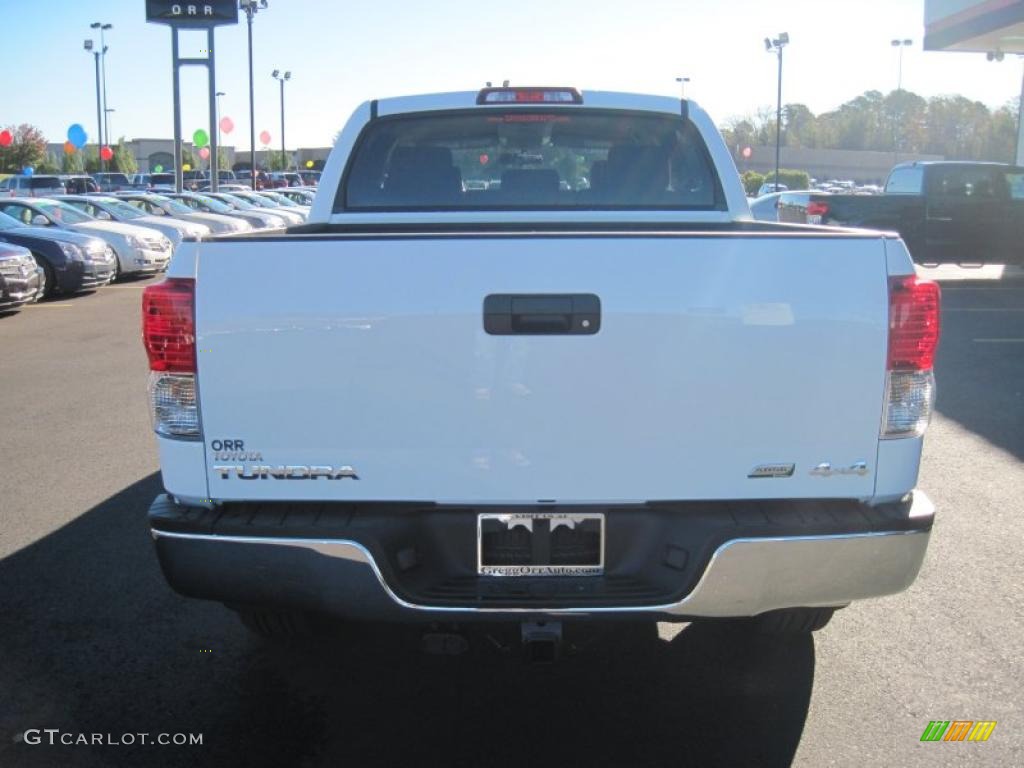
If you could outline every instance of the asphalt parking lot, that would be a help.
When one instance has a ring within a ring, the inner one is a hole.
[[[0,321],[0,766],[226,765],[465,766],[891,765],[1024,765],[1024,520],[1024,280],[945,281],[943,335],[938,364],[938,411],[928,435],[920,484],[937,504],[939,515],[922,575],[907,593],[846,608],[820,634],[796,641],[734,640],[713,629],[598,624],[570,627],[568,656],[553,666],[526,666],[503,628],[474,628],[468,653],[455,657],[424,655],[416,628],[354,627],[316,645],[277,650],[253,639],[223,607],[182,599],[165,587],[148,536],[144,510],[161,487],[145,404],[146,361],[139,338],[139,298],[146,281],[112,285],[91,295],[47,301]],[[24,744],[25,730],[50,728],[77,734],[202,733],[202,746],[53,746]],[[995,720],[998,724],[987,743],[920,743],[920,735],[935,720]]]

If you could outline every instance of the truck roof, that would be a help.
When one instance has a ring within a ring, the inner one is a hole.
[[[590,108],[611,109],[624,109],[672,114],[679,114],[681,110],[681,99],[659,95],[606,91],[580,91],[583,103],[527,102],[520,104],[505,102],[479,106],[477,99],[480,91],[462,91],[411,95],[376,100],[378,116],[425,111],[482,108],[506,108],[520,106],[527,108],[542,106],[546,108],[556,107],[570,109]]]

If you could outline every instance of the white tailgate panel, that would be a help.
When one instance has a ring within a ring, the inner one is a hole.
[[[870,497],[874,486],[886,349],[887,294],[883,242],[870,238],[675,237],[303,239],[203,244],[199,253],[197,313],[200,394],[211,496],[216,499],[326,499],[467,502],[621,502],[651,500],[828,497]],[[483,331],[482,300],[489,294],[597,294],[602,302],[602,328],[591,336],[491,336]],[[223,479],[213,466],[240,465],[351,465],[360,479]],[[262,462],[216,461],[212,440],[241,440]],[[754,466],[771,463],[796,464],[792,478],[747,479]],[[820,462],[846,467],[866,460],[868,473],[814,477],[809,471]]]

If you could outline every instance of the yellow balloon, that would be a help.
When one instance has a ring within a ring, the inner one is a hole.
[[[186,172],[187,172],[191,170],[191,165],[187,163],[182,165],[182,170]]]
[[[315,163],[311,160],[307,160],[305,165],[307,169],[311,169]]]

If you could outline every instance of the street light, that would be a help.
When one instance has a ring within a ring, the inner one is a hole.
[[[690,82],[690,78],[681,76],[675,78],[675,82],[680,83],[680,89],[681,99],[685,99],[685,84]]]
[[[291,76],[291,72],[287,71],[281,74],[280,71],[275,69],[272,74],[273,78],[279,81],[280,85],[281,117],[281,142],[282,162],[285,164],[283,170],[287,170],[288,166],[285,145],[285,121],[284,98],[284,86],[286,81],[290,80]]]
[[[791,42],[788,33],[783,32],[779,34],[777,38],[765,38],[764,42],[767,53],[777,53],[778,63],[777,121],[775,167],[774,191],[779,192],[779,178],[781,143],[781,116],[782,82],[783,48]]]
[[[897,91],[902,90],[902,65],[904,48],[908,47],[913,45],[913,40],[909,39],[894,39],[890,42],[892,47],[898,48],[899,52],[898,62],[898,78]]]
[[[902,90],[902,66],[904,49],[914,44],[912,39],[892,39],[891,46],[898,49],[898,64],[897,99]],[[898,99],[894,106],[893,117],[893,134],[894,156],[894,164],[899,161],[900,143],[899,138],[899,126],[901,116],[898,111],[899,107]]]
[[[220,97],[227,95],[222,91],[215,92],[216,100],[216,110],[215,121],[217,136],[217,142],[218,152],[220,152],[222,147],[221,140],[221,131],[220,122],[221,110]],[[219,180],[219,157],[214,159],[214,163],[211,167],[211,177],[216,174]]]
[[[109,114],[117,111],[113,108],[105,108],[104,111],[105,117],[104,121],[105,125],[105,131],[109,131]],[[107,141],[108,145],[111,143],[109,133],[107,135]]]
[[[101,54],[102,100],[104,112],[104,117],[103,134],[106,138],[106,143],[109,144],[109,130],[106,119],[106,113],[107,97],[105,71],[105,56],[108,48],[105,44],[105,31],[112,29],[113,25],[109,23],[95,22],[89,25],[91,29],[99,29],[101,38]],[[102,152],[102,141],[100,151]]]
[[[239,0],[239,9],[246,13],[248,29],[248,49],[249,83],[250,127],[250,165],[251,181],[253,190],[257,190],[255,151],[254,87],[253,70],[253,41],[252,37],[253,19],[258,10],[268,8],[268,0]]]
[[[96,95],[96,102],[98,135],[97,139],[98,145],[98,152],[101,152],[103,144],[103,114],[101,104],[100,58],[100,50],[94,50],[94,42],[90,39],[86,39],[83,44],[84,50],[93,54],[95,65]],[[101,153],[99,156],[101,170],[105,170]]]

